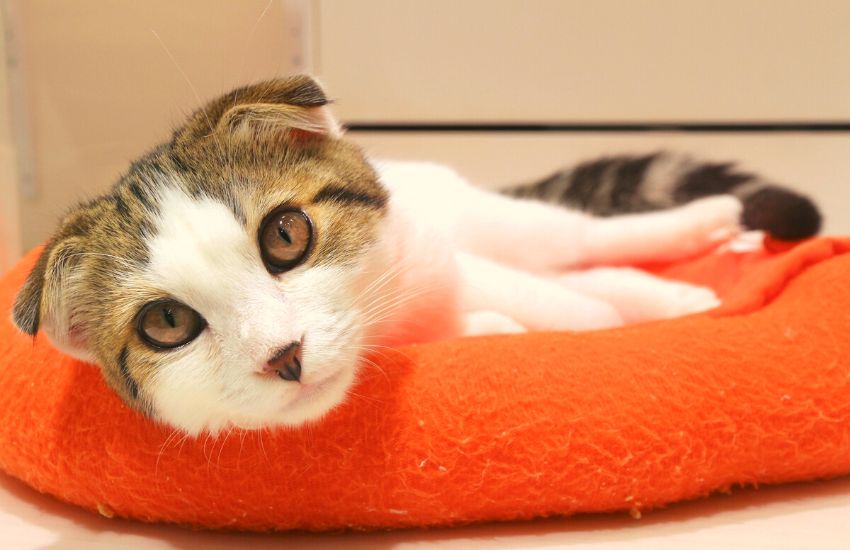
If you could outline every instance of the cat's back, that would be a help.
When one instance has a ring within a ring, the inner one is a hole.
[[[451,235],[454,224],[467,202],[471,199],[468,192],[471,188],[469,182],[452,169],[444,165],[430,162],[373,160],[372,163],[379,175],[380,181],[390,191],[391,203],[397,213],[420,225],[427,226],[446,235]]]

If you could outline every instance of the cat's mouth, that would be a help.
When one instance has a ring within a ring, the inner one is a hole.
[[[350,379],[345,369],[340,369],[332,374],[320,380],[311,382],[299,382],[294,389],[294,395],[273,414],[237,420],[231,420],[233,426],[243,429],[254,429],[281,424],[297,426],[307,421],[314,420],[323,416],[341,402],[341,397],[345,395]]]
[[[289,417],[298,418],[300,422],[317,419],[323,416],[342,402],[351,382],[352,374],[343,368],[320,381],[302,384],[281,411],[281,415]]]
[[[341,370],[317,382],[303,383],[299,386],[298,392],[296,396],[290,404],[296,404],[299,402],[307,401],[334,385],[340,378],[342,374]]]

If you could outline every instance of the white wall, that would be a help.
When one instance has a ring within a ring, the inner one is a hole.
[[[9,91],[8,68],[5,62],[7,56],[6,43],[0,39],[0,272],[11,266],[21,251],[21,241],[19,215],[18,182],[16,167],[15,150],[13,146]],[[0,9],[0,31],[4,24],[4,11]]]
[[[337,100],[336,107],[344,120],[363,122],[632,122],[850,121],[850,3],[846,0],[643,0],[638,2],[627,0],[427,0],[318,0],[316,68]],[[480,184],[496,186],[537,177],[559,167],[601,154],[668,149],[684,151],[709,159],[732,160],[812,195],[826,212],[826,232],[850,234],[850,132],[825,134],[793,132],[732,134],[630,133],[454,133],[355,133],[351,135],[377,156],[436,160],[454,165]]]
[[[33,177],[20,199],[21,240],[25,249],[45,240],[66,208],[107,189],[127,167],[129,161],[170,136],[171,127],[204,100],[249,81],[279,76],[304,69],[308,34],[301,28],[309,11],[309,0],[248,0],[217,2],[202,0],[109,0],[10,0],[11,33],[22,58],[21,78],[27,93],[21,108],[29,129],[28,146]]]
[[[319,0],[318,69],[338,98],[340,110],[346,119],[391,120],[682,120],[757,120],[850,118],[850,3],[846,0],[403,0]]]
[[[9,0],[7,25],[20,62],[16,83],[26,93],[14,103],[24,130],[13,134],[8,112],[8,75],[4,64],[0,75],[0,269],[22,251],[46,239],[64,209],[107,188],[136,156],[167,136],[172,126],[203,100],[245,82],[316,67],[344,120],[370,121],[522,121],[850,119],[850,33],[845,32],[850,6],[846,0],[774,0],[691,0],[687,2],[607,0],[463,0],[248,0],[227,2],[151,0]],[[496,185],[534,177],[557,167],[601,153],[666,148],[687,150],[710,158],[737,159],[779,181],[786,182],[816,196],[827,212],[829,232],[849,234],[850,135],[846,134],[798,135],[536,134],[351,134],[376,155],[450,162],[482,184]],[[31,175],[22,195],[15,191],[21,174]],[[21,168],[16,170],[13,139],[17,138]]]

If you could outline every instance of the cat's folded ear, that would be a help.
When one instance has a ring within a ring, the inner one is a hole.
[[[328,99],[319,84],[312,78],[302,75],[268,81],[237,89],[212,101],[190,117],[189,121],[177,138],[184,140],[202,139],[213,134],[224,135],[238,139],[284,134],[293,135],[313,134],[337,137],[341,135],[341,128],[330,112]]]
[[[40,328],[44,330],[52,342],[61,350],[75,357],[88,361],[92,359],[86,337],[85,317],[86,295],[80,283],[82,274],[76,270],[83,258],[83,239],[77,235],[64,235],[60,234],[48,243],[17,296],[13,309],[13,321],[22,332],[34,336]]]

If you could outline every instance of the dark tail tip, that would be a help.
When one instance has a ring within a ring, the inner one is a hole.
[[[786,189],[773,186],[768,186],[757,191],[745,199],[742,220],[745,226],[751,229],[764,230],[777,239],[792,241],[802,239],[816,235],[821,227],[821,216],[816,206],[809,198]]]

